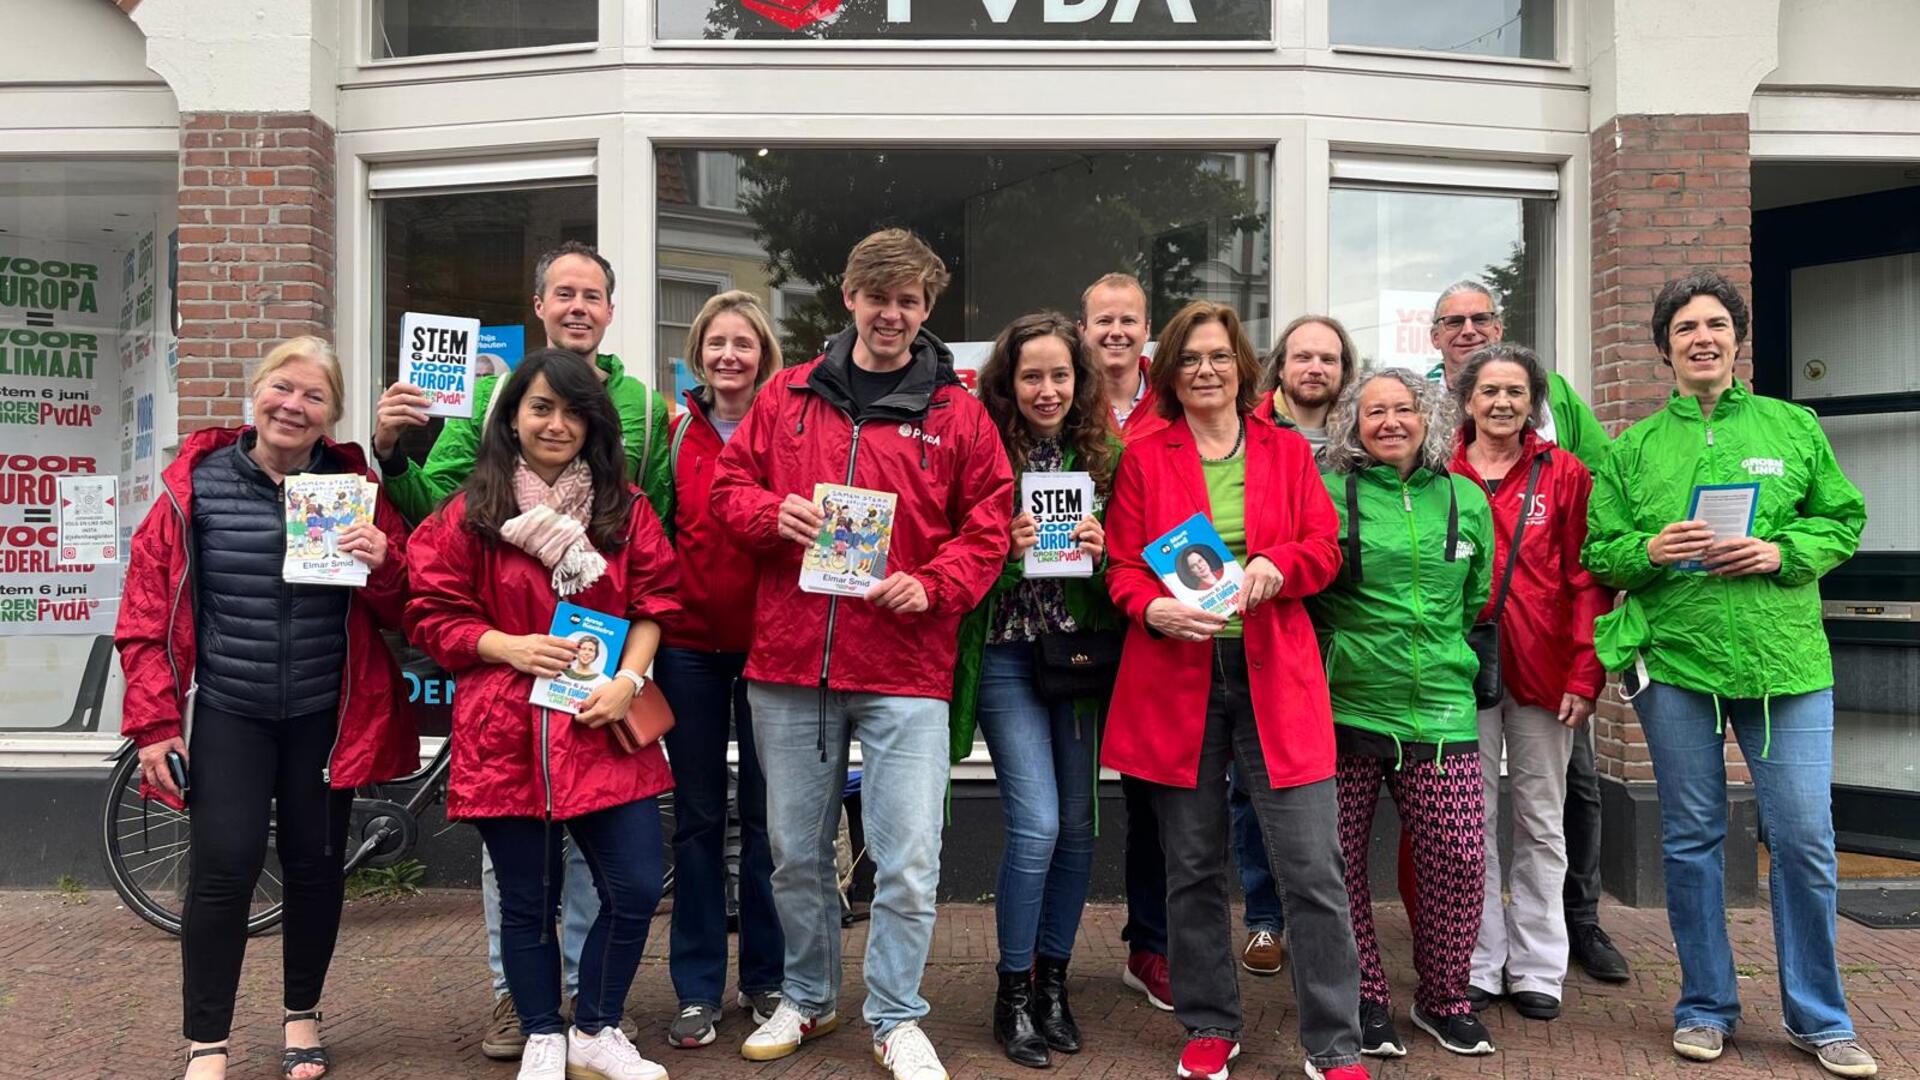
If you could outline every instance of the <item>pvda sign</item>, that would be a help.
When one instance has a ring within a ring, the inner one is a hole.
[[[659,40],[859,41],[892,40],[1092,42],[1109,41],[1159,42],[1262,41],[1269,39],[1272,0],[658,0]]]

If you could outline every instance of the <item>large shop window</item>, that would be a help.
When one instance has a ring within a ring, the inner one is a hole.
[[[118,737],[120,698],[110,636],[118,614],[130,535],[154,504],[160,469],[173,443],[178,379],[206,379],[208,360],[192,357],[183,368],[174,344],[177,164],[166,160],[0,161],[0,463],[0,730]],[[66,550],[59,525],[63,504],[77,498],[101,499],[92,546]],[[100,485],[83,497],[74,485]]]
[[[1271,334],[1270,211],[1272,154],[1268,151],[885,149],[738,149],[725,153],[665,148],[657,153],[663,386],[685,379],[672,365],[682,345],[671,340],[669,321],[713,281],[756,292],[776,315],[784,349],[792,361],[811,358],[827,338],[848,324],[839,281],[850,247],[877,226],[898,225],[916,230],[948,262],[954,281],[935,306],[927,328],[956,347],[962,365],[976,364],[1003,325],[1022,314],[1049,307],[1076,314],[1084,286],[1110,271],[1132,272],[1146,285],[1156,325],[1194,298],[1233,304],[1259,344]],[[702,192],[734,191],[738,209],[722,208]],[[738,181],[714,178],[726,160],[739,170]]]
[[[1475,280],[1489,287],[1503,316],[1505,340],[1530,346],[1550,368],[1554,359],[1554,201],[1550,192],[1494,193],[1379,187],[1336,187],[1330,194],[1329,263],[1331,312],[1347,326],[1362,354],[1374,365],[1396,365],[1436,374],[1441,359],[1429,340],[1433,303],[1441,289],[1459,280]],[[1385,172],[1371,162],[1334,163],[1337,184],[1343,173],[1359,176]],[[1549,185],[1553,175],[1549,172],[1511,177],[1515,184]]]
[[[593,42],[597,39],[599,0],[372,0],[372,55],[376,60],[529,48]]]
[[[398,377],[399,324],[408,311],[478,318],[483,326],[480,346],[482,374],[502,374],[528,352],[545,346],[544,332],[532,309],[534,266],[541,254],[566,240],[594,243],[596,235],[596,187],[588,181],[567,186],[415,195],[380,199],[379,225],[383,241],[378,264],[385,272],[378,323],[381,344],[380,387],[390,384]],[[412,430],[400,443],[409,457],[423,461],[442,425],[436,419],[429,426]],[[615,306],[629,290],[645,286],[621,281],[616,267]]]
[[[1556,8],[1559,0],[1330,0],[1330,37],[1334,44],[1394,48],[1444,53],[1542,60],[1556,59]]]

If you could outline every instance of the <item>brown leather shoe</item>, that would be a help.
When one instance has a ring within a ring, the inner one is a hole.
[[[526,1038],[522,1030],[511,992],[497,997],[490,1021],[480,1045],[483,1055],[494,1060],[510,1061],[520,1059],[526,1044]]]
[[[1241,958],[1242,967],[1248,972],[1258,976],[1271,976],[1279,974],[1285,966],[1286,956],[1284,939],[1279,935],[1267,930],[1256,930],[1249,933]]]

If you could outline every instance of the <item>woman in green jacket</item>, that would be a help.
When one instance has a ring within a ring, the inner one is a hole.
[[[1854,554],[1867,516],[1862,495],[1842,472],[1817,418],[1807,408],[1752,394],[1735,380],[1734,361],[1748,327],[1748,309],[1736,289],[1718,274],[1706,270],[1669,283],[1656,299],[1652,321],[1655,344],[1675,374],[1676,390],[1664,408],[1626,430],[1596,474],[1583,559],[1598,580],[1628,593],[1620,608],[1596,621],[1596,650],[1609,670],[1634,669],[1628,685],[1649,749],[1659,796],[1669,919],[1683,971],[1672,1047],[1683,1059],[1717,1059],[1739,1018],[1738,990],[1724,916],[1722,852],[1727,828],[1724,728],[1732,725],[1752,775],[1771,864],[1769,879],[1784,1024],[1792,1041],[1836,1076],[1873,1076],[1878,1066],[1855,1039],[1835,956],[1837,868],[1831,813],[1833,738],[1832,669],[1817,580]],[[1717,534],[1696,507],[1697,491],[1724,485],[1714,496],[1752,499],[1746,529]]]
[[[1010,556],[986,599],[962,621],[951,714],[953,760],[971,753],[976,720],[987,741],[1003,803],[1007,834],[996,894],[999,986],[993,1013],[994,1034],[1011,1061],[1035,1068],[1050,1065],[1049,1049],[1074,1054],[1081,1040],[1066,1001],[1066,970],[1088,890],[1092,866],[1099,701],[1050,701],[1040,696],[1035,679],[1035,644],[1041,636],[1117,625],[1100,576],[1024,578],[1024,555],[1041,540],[1032,507],[1022,504],[1011,521]],[[1099,371],[1071,318],[1050,311],[1021,317],[1002,331],[980,376],[980,397],[1001,435],[1016,475],[1076,471],[1091,474],[1095,502],[1065,536],[1050,536],[1048,548],[1073,552],[1096,572],[1105,560],[1104,535],[1095,510],[1109,494],[1120,447],[1109,433]]]
[[[1325,483],[1340,516],[1345,562],[1334,585],[1307,602],[1323,642],[1337,741],[1337,788],[1347,891],[1360,963],[1362,1052],[1376,1057],[1406,1054],[1392,1020],[1388,985],[1375,935],[1367,856],[1374,810],[1384,780],[1412,842],[1421,912],[1414,929],[1418,987],[1410,1018],[1450,1052],[1485,1055],[1495,1048],[1465,996],[1481,914],[1484,866],[1483,807],[1473,679],[1479,667],[1466,636],[1487,600],[1494,544],[1490,509],[1478,484],[1448,472],[1456,425],[1443,387],[1402,369],[1388,368],[1364,374],[1344,392],[1329,422]]]

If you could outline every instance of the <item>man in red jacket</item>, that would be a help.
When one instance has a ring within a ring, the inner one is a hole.
[[[1146,292],[1140,282],[1130,274],[1115,272],[1099,278],[1083,292],[1083,313],[1078,323],[1079,331],[1101,366],[1113,427],[1131,440],[1137,425],[1155,420],[1152,391],[1146,376],[1147,366],[1142,353],[1152,334]]]
[[[870,235],[852,249],[843,280],[843,299],[854,320],[814,361],[779,372],[762,390],[720,460],[711,491],[715,513],[761,560],[755,623],[745,672],[766,781],[774,899],[786,941],[783,1002],[741,1047],[748,1060],[780,1059],[836,1026],[841,969],[840,907],[833,848],[852,737],[862,744],[862,816],[877,884],[864,968],[874,1056],[900,1080],[946,1080],[946,1072],[918,1023],[929,1009],[919,990],[933,929],[948,762],[948,709],[959,620],[983,598],[1007,555],[1013,498],[1010,465],[988,415],[955,375],[949,350],[922,326],[949,274],[937,255],[910,232],[893,228]],[[812,494],[824,482],[896,495],[891,528],[880,527],[887,573],[862,596],[830,596],[801,591],[802,557],[822,536],[825,516]]]

